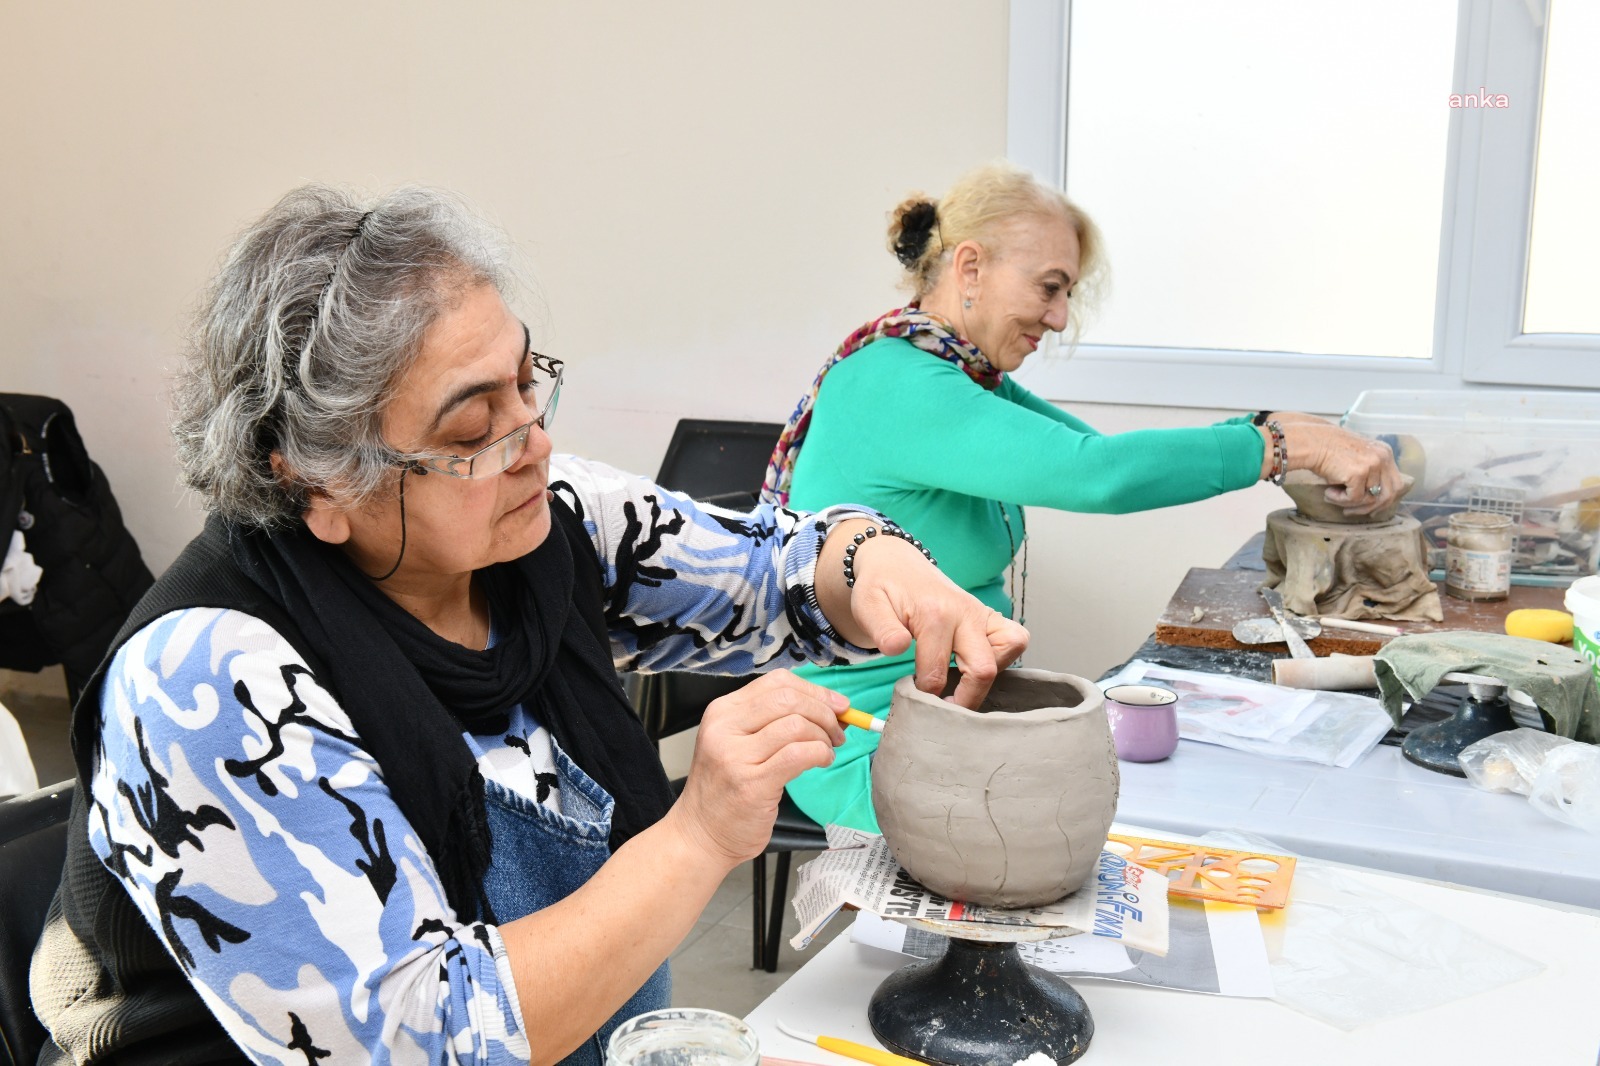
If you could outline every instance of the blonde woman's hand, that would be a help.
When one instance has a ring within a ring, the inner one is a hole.
[[[834,748],[845,739],[837,715],[849,706],[845,696],[804,680],[785,670],[763,675],[737,691],[710,702],[702,719],[684,791],[667,816],[676,820],[682,831],[714,860],[730,868],[761,853],[769,840],[784,786],[806,769],[831,764]]]
[[[1329,484],[1326,496],[1329,501],[1341,505],[1349,515],[1366,515],[1391,502],[1400,491],[1403,479],[1388,445],[1319,420],[1280,422],[1289,456],[1289,469],[1309,469]]]

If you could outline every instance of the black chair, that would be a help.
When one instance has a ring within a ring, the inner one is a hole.
[[[682,419],[676,425],[656,479],[662,486],[687,495],[697,500],[730,507],[754,505],[764,478],[772,451],[783,428],[782,424],[693,419]]]
[[[59,881],[65,857],[67,821],[73,797],[74,783],[70,781],[0,802],[0,1066],[33,1066],[48,1035],[31,1008],[28,980],[29,963]]]
[[[782,429],[782,424],[685,419],[678,422],[656,479],[660,485],[701,501],[736,509],[754,507],[773,447]],[[793,850],[822,850],[827,844],[821,827],[801,812],[785,794],[768,848],[753,861],[753,967],[775,972]],[[648,734],[655,741],[698,725],[708,703],[745,685],[751,677],[725,677],[674,672],[643,676],[635,704]],[[777,853],[770,903],[767,888],[766,853]]]

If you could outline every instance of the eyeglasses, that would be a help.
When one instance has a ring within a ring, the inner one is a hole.
[[[412,473],[423,474],[434,471],[462,479],[481,479],[498,475],[515,463],[524,453],[531,430],[536,425],[544,431],[552,424],[559,398],[565,366],[561,360],[530,351],[529,360],[533,368],[532,405],[536,413],[534,418],[468,456],[461,457],[442,455],[409,455],[401,457],[399,463]]]

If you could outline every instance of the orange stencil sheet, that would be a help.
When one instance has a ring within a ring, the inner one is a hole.
[[[1169,878],[1169,893],[1176,896],[1241,904],[1268,909],[1279,909],[1287,904],[1296,861],[1293,857],[1111,834],[1105,847],[1131,862],[1162,873]]]

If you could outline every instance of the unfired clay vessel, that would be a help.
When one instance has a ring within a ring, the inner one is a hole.
[[[1316,521],[1338,524],[1377,524],[1386,522],[1393,518],[1401,502],[1414,485],[1415,480],[1411,475],[1402,473],[1398,491],[1376,510],[1366,515],[1353,515],[1346,513],[1343,506],[1326,500],[1326,493],[1330,486],[1325,480],[1305,469],[1287,473],[1280,488],[1294,501],[1298,513]]]
[[[889,716],[872,768],[872,794],[879,825],[897,861],[921,883],[946,897],[986,906],[1023,907],[1052,903],[1078,888],[1095,868],[1117,806],[1119,773],[1102,696],[1093,683],[1073,675],[1026,669],[1002,670],[981,709],[975,712],[918,690],[909,676],[896,683]]]

